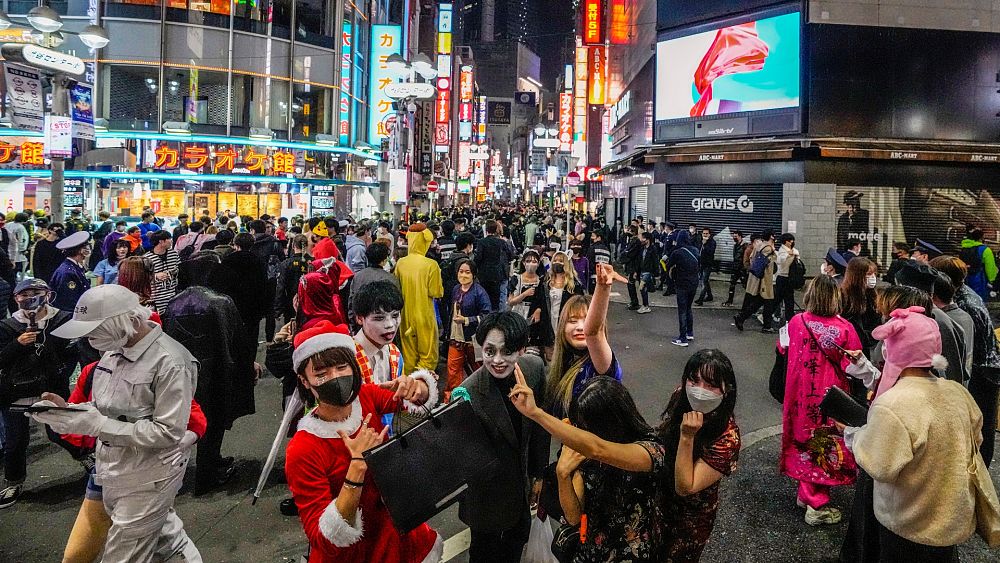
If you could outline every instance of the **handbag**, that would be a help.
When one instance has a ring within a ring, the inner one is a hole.
[[[428,520],[458,500],[472,482],[499,463],[497,454],[490,445],[489,438],[467,399],[456,400],[454,395],[451,402],[428,412],[428,416],[381,445],[366,451],[363,455],[393,522],[400,533],[407,533]],[[461,445],[461,455],[456,455],[456,445]]]
[[[581,538],[580,526],[576,526],[568,524],[564,524],[555,532],[551,547],[551,551],[553,555],[559,563],[571,563],[574,558],[578,548],[582,541]]]
[[[780,403],[784,403],[787,374],[787,355],[781,353],[777,346],[775,349],[775,360],[770,373],[769,380],[769,391],[772,397]]]
[[[976,531],[991,548],[1000,547],[1000,501],[988,470],[973,435],[972,439],[973,449],[973,455],[968,467],[968,471],[973,485],[975,496]]]

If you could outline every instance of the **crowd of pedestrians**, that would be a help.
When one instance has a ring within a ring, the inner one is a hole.
[[[631,312],[650,314],[650,291],[677,296],[678,334],[670,342],[684,348],[695,342],[694,308],[715,301],[713,274],[722,273],[718,235],[710,228],[633,220],[629,224],[528,206],[484,205],[400,218],[238,217],[232,212],[181,218],[175,229],[167,229],[151,210],[133,227],[102,213],[92,225],[75,212],[63,225],[29,213],[16,213],[3,228],[0,326],[0,424],[5,479],[0,509],[17,505],[27,480],[30,420],[44,423],[48,439],[67,451],[89,478],[63,561],[202,561],[173,506],[193,452],[196,496],[218,489],[234,475],[234,457],[223,455],[225,435],[236,420],[255,413],[254,386],[266,372],[282,380],[283,425],[295,425],[283,459],[290,497],[280,504],[281,513],[299,516],[310,562],[438,562],[443,557],[444,539],[426,523],[404,527],[394,518],[370,468],[371,450],[437,407],[467,400],[480,430],[451,448],[490,452],[496,461],[469,481],[459,500],[459,518],[471,529],[471,562],[518,562],[542,523],[550,527],[552,560],[579,562],[698,561],[711,536],[720,501],[720,482],[736,470],[742,441],[735,413],[738,385],[733,362],[719,350],[701,349],[689,357],[654,424],[642,418],[626,385],[629,375],[608,334],[607,320],[614,284],[625,284]],[[982,299],[997,271],[980,231],[971,227],[960,256],[946,256],[926,242],[900,246],[887,284],[858,241],[828,253],[809,282],[793,234],[734,232],[726,307],[735,307],[740,285],[745,297],[732,322],[740,332],[758,312],[763,333],[777,333],[775,354],[783,416],[779,470],[796,482],[796,500],[810,526],[833,524],[845,516],[831,501],[832,487],[856,486],[841,557],[845,561],[952,561],[956,546],[990,523],[977,510],[975,466],[992,462],[1000,363],[993,321]],[[834,387],[868,412],[867,420],[840,420],[823,405]],[[265,366],[254,361],[264,345]],[[983,494],[996,503],[991,484]]]

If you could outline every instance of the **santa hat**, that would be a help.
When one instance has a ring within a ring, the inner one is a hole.
[[[329,321],[324,320],[312,327],[298,333],[294,338],[294,349],[292,357],[294,370],[297,374],[305,362],[314,355],[329,349],[341,347],[347,349],[354,355],[356,348],[355,340],[349,335],[348,327],[344,324],[336,325]]]
[[[935,320],[925,315],[924,307],[912,306],[905,309],[898,309],[891,312],[889,321],[873,330],[872,334],[875,339],[884,341],[884,350],[885,364],[876,395],[880,395],[892,387],[898,379],[901,372],[909,367],[946,369],[947,361],[942,355],[942,341],[939,328]]]

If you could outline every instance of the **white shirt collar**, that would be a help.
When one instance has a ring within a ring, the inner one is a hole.
[[[45,315],[38,317],[36,316],[35,322],[41,327],[43,327],[46,321],[52,318],[58,313],[58,309],[51,305],[46,305],[46,311]],[[14,319],[24,324],[29,324],[29,320],[25,312],[18,308],[13,315]]]
[[[374,343],[364,334],[363,329],[359,329],[357,333],[354,336],[355,341],[360,344],[365,354],[370,358],[378,357],[383,348]]]

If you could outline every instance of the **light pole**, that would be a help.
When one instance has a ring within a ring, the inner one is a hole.
[[[396,101],[397,118],[393,133],[396,137],[396,150],[390,156],[390,167],[395,168],[406,168],[406,181],[407,199],[410,193],[412,178],[412,161],[414,149],[414,134],[413,130],[415,123],[414,115],[417,109],[416,101],[435,99],[437,89],[430,81],[437,77],[438,72],[433,66],[428,55],[416,54],[409,63],[400,54],[392,54],[386,59],[388,70],[404,81],[386,86],[384,92],[390,98]],[[408,115],[408,129],[406,157],[404,167],[399,154],[404,141],[403,136],[403,121]],[[398,206],[395,213],[398,218],[402,215],[402,204],[394,204]],[[418,82],[418,75],[428,82]]]
[[[50,76],[52,87],[52,105],[49,115],[66,117],[69,110],[68,91],[69,75],[78,76],[84,72],[85,66],[81,59],[49,49],[63,44],[65,34],[77,35],[82,42],[94,51],[102,48],[110,42],[107,33],[101,26],[90,24],[78,33],[62,31],[63,23],[58,13],[49,6],[37,6],[29,11],[26,18],[31,27],[38,32],[30,34],[37,45],[16,43],[2,45],[0,49],[5,59],[26,65]],[[50,185],[51,195],[50,211],[54,220],[61,221],[63,217],[64,160],[62,156],[50,156],[52,172]],[[0,9],[0,30],[16,27],[29,28],[20,24],[16,24]]]

